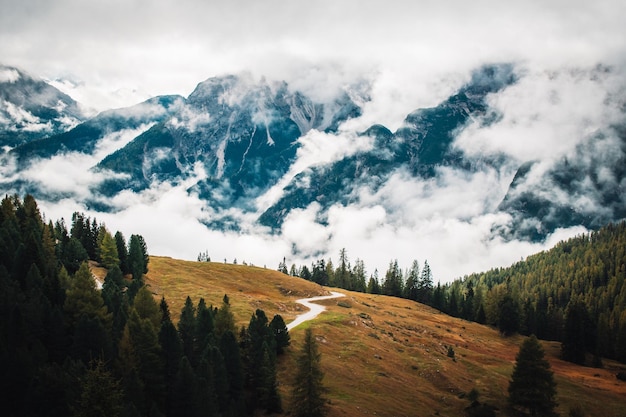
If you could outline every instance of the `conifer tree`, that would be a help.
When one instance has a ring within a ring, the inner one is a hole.
[[[69,286],[66,292],[66,297],[64,305],[64,309],[70,318],[71,324],[76,324],[83,314],[91,318],[97,317],[105,324],[109,324],[111,319],[100,293],[96,288],[94,279],[87,263],[83,262],[74,276],[70,278]]]
[[[519,406],[529,411],[532,416],[552,417],[557,415],[555,411],[556,405],[556,385],[549,363],[544,357],[544,351],[536,337],[532,335],[522,343],[516,358],[516,362],[508,388],[509,396],[509,403],[513,406]]]
[[[276,314],[273,318],[269,325],[270,329],[275,341],[276,345],[276,353],[281,355],[284,351],[284,349],[290,345],[290,336],[286,325],[281,315]]]
[[[572,300],[567,307],[561,350],[562,358],[567,361],[579,364],[585,364],[586,344],[586,335],[591,332],[586,329],[590,326],[590,318],[586,306],[582,301]]]
[[[418,284],[418,288],[417,290],[418,294],[417,301],[426,304],[431,304],[432,302],[433,285],[432,272],[430,267],[427,261],[425,259],[424,264]]]
[[[197,389],[196,376],[187,358],[183,357],[180,362],[176,376],[173,385],[173,392],[171,398],[171,402],[169,405],[168,415],[175,417],[184,417],[197,415]]]
[[[129,273],[128,258],[128,250],[125,239],[123,235],[120,231],[117,231],[114,237],[115,242],[117,250],[119,261],[119,266],[124,275]]]
[[[99,241],[99,258],[101,265],[108,269],[114,266],[119,266],[120,261],[119,259],[117,246],[114,238],[103,225],[100,229],[98,241]]]
[[[351,276],[352,280],[353,278],[352,289],[355,291],[362,292],[366,292],[366,270],[364,261],[357,259],[355,262]]]
[[[417,301],[418,297],[419,273],[419,266],[418,261],[414,260],[411,267],[408,272],[407,277],[406,283],[404,289],[404,298],[411,299],[409,300]]]
[[[148,319],[153,325],[155,330],[159,330],[161,323],[161,313],[157,304],[151,292],[148,287],[144,285],[139,290],[133,301],[133,306],[134,308],[142,319]]]
[[[183,309],[181,311],[180,318],[178,324],[178,331],[182,343],[183,355],[186,356],[191,363],[195,363],[194,355],[195,351],[194,345],[195,345],[196,326],[195,317],[195,308],[189,296],[186,299]]]
[[[235,408],[231,411],[237,411],[235,406],[242,403],[242,396],[244,379],[239,345],[237,344],[237,340],[233,332],[227,330],[222,336],[220,342],[220,350],[224,359],[224,363],[228,377],[228,396],[230,400],[230,407]]]
[[[318,351],[317,344],[310,328],[306,328],[304,343],[297,359],[297,368],[292,390],[291,407],[292,411],[296,417],[320,417],[325,415],[325,400],[323,396],[324,388],[322,383],[324,375],[320,367],[321,356]]]
[[[396,260],[391,262],[385,276],[385,279],[382,286],[383,294],[397,297],[401,297],[403,293],[403,280],[402,273],[398,265],[398,261]]]
[[[204,298],[200,298],[196,311],[196,327],[195,331],[196,333],[195,337],[196,341],[196,351],[197,357],[200,357],[203,351],[209,343],[215,344],[214,324],[213,309],[212,307],[207,307]]]
[[[96,360],[91,366],[81,381],[81,394],[79,402],[74,411],[75,417],[116,417],[120,415],[122,411],[123,392],[120,384],[105,367],[103,360]]]
[[[227,331],[236,332],[235,322],[233,313],[231,312],[229,299],[226,293],[223,298],[222,304],[215,315],[215,334],[218,339]]]

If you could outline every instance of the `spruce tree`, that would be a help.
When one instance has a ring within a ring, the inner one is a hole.
[[[509,403],[513,406],[519,406],[529,411],[532,416],[543,416],[547,417],[556,416],[555,410],[557,406],[556,399],[556,385],[549,363],[544,357],[544,351],[536,337],[532,335],[522,343],[516,358],[516,362],[508,388],[509,396]]]
[[[277,314],[273,318],[269,325],[270,331],[274,337],[276,345],[276,353],[281,355],[284,351],[284,349],[290,345],[290,336],[286,325],[282,316]]]
[[[292,411],[296,417],[320,417],[325,415],[325,400],[323,396],[324,389],[322,382],[324,375],[320,366],[321,356],[318,351],[317,344],[310,328],[306,328],[305,337],[303,346],[297,359],[297,367],[295,380],[293,384],[291,403]]]

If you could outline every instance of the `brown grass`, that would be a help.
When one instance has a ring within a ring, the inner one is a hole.
[[[320,348],[329,404],[329,416],[461,416],[469,401],[463,396],[474,387],[480,392],[480,399],[498,407],[498,415],[510,415],[506,402],[508,383],[522,336],[503,338],[492,328],[450,317],[426,306],[406,300],[339,290],[348,298],[323,302],[329,309],[316,319],[291,331],[292,346],[280,360],[278,370],[284,404],[288,409],[290,385],[294,371],[295,356],[301,344],[305,327],[312,326]],[[228,294],[236,319],[240,325],[245,325],[256,308],[262,308],[270,318],[280,313],[288,324],[303,308],[295,303],[297,298],[325,294],[329,290],[312,283],[267,269],[217,263],[188,262],[159,257],[151,257],[147,281],[158,298],[165,295],[174,318],[178,316],[188,294],[195,302],[203,296],[207,303],[219,307],[224,294]],[[571,406],[580,405],[588,416],[617,417],[626,415],[626,384],[614,378],[619,365],[605,359],[605,369],[581,367],[559,360],[559,343],[543,342],[558,385],[559,412],[566,417]],[[447,356],[448,345],[455,350],[455,361]]]

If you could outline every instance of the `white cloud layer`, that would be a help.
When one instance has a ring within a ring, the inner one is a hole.
[[[501,117],[488,128],[475,121],[457,139],[456,146],[471,157],[504,154],[519,162],[539,158],[549,161],[534,170],[544,169],[623,114],[626,59],[625,2],[620,0],[576,1],[555,0],[471,1],[326,0],[310,2],[284,0],[219,2],[191,0],[120,1],[40,0],[0,0],[0,55],[3,64],[17,66],[45,78],[89,108],[98,110],[127,106],[162,93],[188,95],[200,81],[215,75],[247,71],[255,78],[283,79],[317,99],[327,98],[361,78],[370,82],[370,101],[364,104],[362,117],[345,124],[337,137],[313,131],[301,139],[298,161],[280,185],[285,184],[301,170],[367,146],[353,134],[379,122],[395,132],[407,114],[418,108],[435,106],[467,82],[471,70],[485,63],[512,62],[524,70],[518,84],[490,97],[490,103]],[[282,236],[271,236],[253,224],[250,216],[232,211],[247,233],[222,233],[208,230],[202,223],[215,215],[182,185],[156,184],[154,189],[139,194],[123,193],[112,202],[122,209],[114,216],[90,212],[114,230],[145,235],[151,253],[191,259],[207,248],[213,260],[236,259],[274,268],[295,247],[303,258],[287,259],[293,262],[310,261],[304,256],[335,257],[344,246],[351,257],[364,259],[371,274],[376,267],[382,275],[390,259],[396,258],[406,267],[414,259],[429,261],[437,279],[445,281],[470,272],[508,264],[582,230],[558,231],[545,245],[501,241],[490,234],[493,227],[508,222],[505,215],[494,212],[517,168],[507,165],[499,172],[486,168],[471,176],[445,169],[435,181],[418,181],[398,172],[380,191],[361,190],[359,204],[331,209],[324,225],[315,221],[320,209],[315,205],[291,213],[284,224]],[[84,197],[101,178],[87,170],[97,159],[73,153],[38,164],[24,175],[31,180],[48,184],[52,178],[54,190]],[[88,211],[77,202],[65,200],[55,204],[41,203],[49,218],[69,217],[74,210]],[[278,198],[281,189],[277,186],[258,201],[260,210]],[[102,155],[129,139],[125,136],[102,142]],[[184,119],[199,126],[210,121],[205,115],[184,114]],[[12,80],[14,73],[3,71],[0,80]],[[609,171],[598,173],[608,184],[612,179]],[[599,63],[612,69],[608,73],[596,68]]]

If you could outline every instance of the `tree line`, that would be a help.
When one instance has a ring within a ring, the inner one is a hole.
[[[5,415],[14,416],[161,416],[232,416],[251,415],[258,410],[274,413],[283,409],[276,379],[276,359],[290,342],[288,331],[282,318],[277,315],[270,321],[262,310],[255,310],[247,326],[236,329],[228,297],[224,297],[221,307],[207,306],[203,298],[194,303],[188,296],[175,326],[165,297],[158,304],[143,280],[149,261],[146,244],[140,235],[132,235],[127,245],[121,233],[111,234],[104,225],[79,213],[74,213],[69,231],[63,220],[45,223],[34,198],[28,195],[22,200],[16,196],[5,197],[0,204],[0,367],[3,371],[0,388],[0,397]],[[87,260],[98,262],[108,269],[101,291],[97,290]]]
[[[336,268],[331,260],[320,259],[314,262],[310,266],[304,265],[298,267],[294,264],[288,269],[285,257],[280,263],[277,270],[285,274],[302,278],[324,286],[336,287],[348,290],[373,294],[380,294],[405,298],[427,304],[432,304],[435,298],[442,289],[433,287],[433,278],[431,269],[426,259],[421,269],[418,260],[414,260],[409,268],[403,271],[400,267],[397,260],[390,261],[389,266],[381,282],[376,269],[368,279],[364,261],[357,258],[352,266],[345,248],[340,250],[338,264]]]
[[[485,272],[468,275],[441,287],[443,293],[433,298],[433,306],[453,316],[495,326],[505,335],[517,332],[526,335],[535,334],[539,339],[561,341],[563,359],[576,363],[600,366],[602,357],[615,359],[626,364],[626,222],[620,222],[558,243],[554,248],[528,257],[506,268],[496,268]]]

